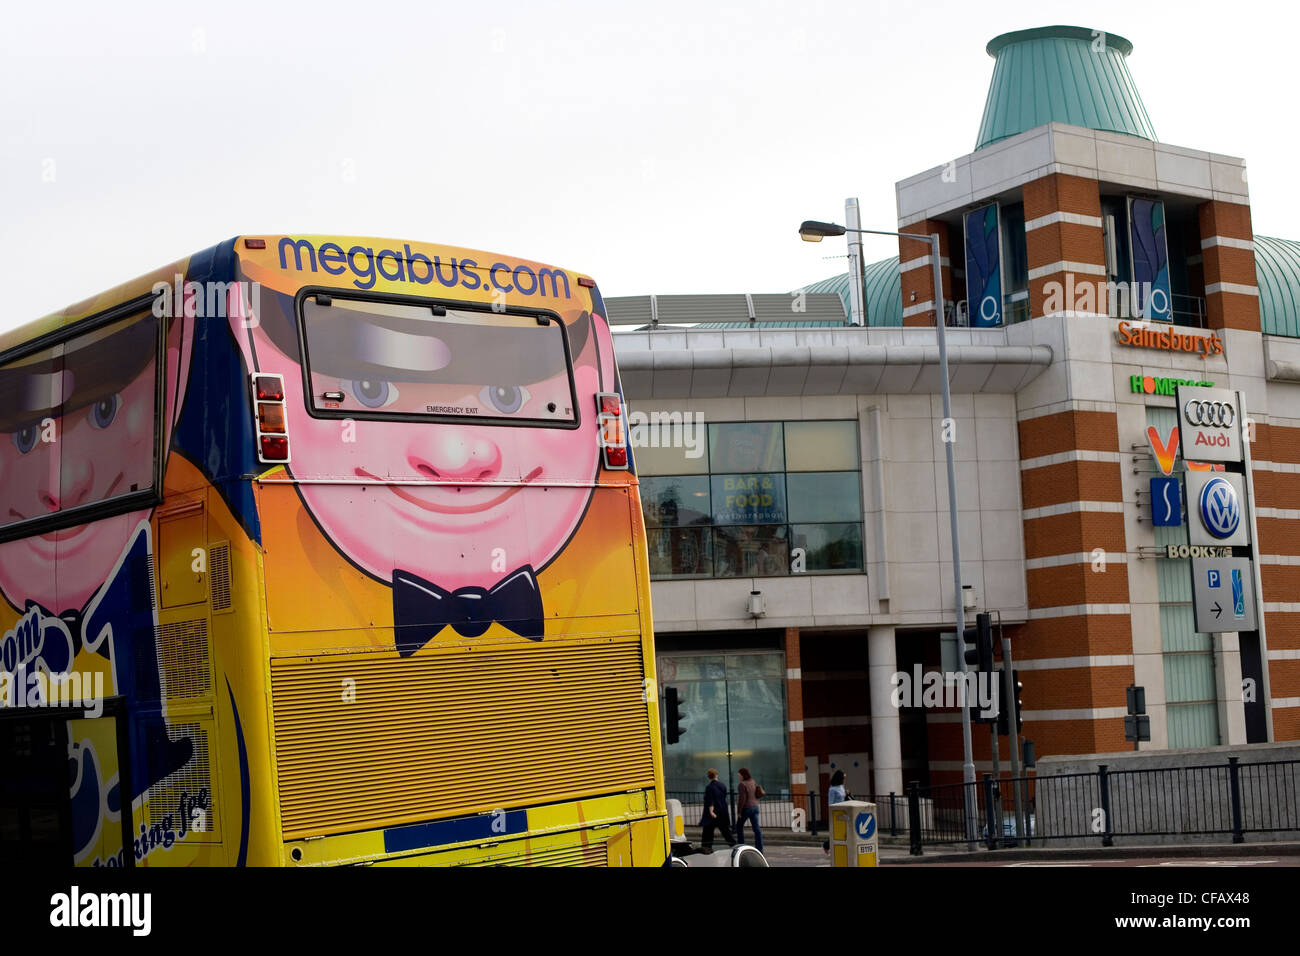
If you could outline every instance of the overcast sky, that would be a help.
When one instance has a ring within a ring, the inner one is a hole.
[[[1297,58],[1291,12],[1282,4],[1086,2],[760,2],[372,3],[69,3],[7,3],[0,46],[0,264],[7,293],[0,329],[17,325],[232,236],[260,232],[317,232],[436,241],[534,258],[594,275],[606,295],[785,291],[844,270],[844,241],[802,244],[795,229],[805,217],[842,221],[845,197],[860,196],[865,224],[894,228],[895,181],[973,150],[992,66],[984,45],[998,33],[1058,23],[1108,30],[1134,42],[1129,65],[1161,141],[1246,157],[1256,232],[1300,239],[1292,97]],[[893,255],[897,245],[878,238],[868,259]]]

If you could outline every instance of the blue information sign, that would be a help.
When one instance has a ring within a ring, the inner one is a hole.
[[[1172,477],[1153,477],[1150,481],[1152,517],[1154,526],[1178,526],[1182,524],[1181,487],[1179,479]]]
[[[862,812],[857,815],[855,822],[855,827],[859,838],[864,839],[869,839],[875,834],[876,828],[876,820],[874,814],[867,812]]]

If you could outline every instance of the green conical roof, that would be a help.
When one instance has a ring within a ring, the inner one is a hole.
[[[1133,45],[1123,37],[1081,27],[1052,26],[1004,34],[993,39],[985,50],[996,60],[975,149],[1051,122],[1056,122],[1155,140],[1156,134],[1125,61]]]
[[[895,257],[867,264],[863,268],[868,326],[902,326],[902,305],[899,268],[899,258]],[[807,285],[804,290],[809,293],[835,293],[841,295],[846,315],[851,313],[850,273],[845,273]]]

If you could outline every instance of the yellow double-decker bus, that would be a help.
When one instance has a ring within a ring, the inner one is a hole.
[[[230,240],[0,337],[0,860],[11,863],[65,861],[82,866],[396,864],[439,865],[662,865],[670,852],[662,780],[645,537],[611,338],[599,292],[588,276],[522,259],[425,243],[343,237],[260,235]]]

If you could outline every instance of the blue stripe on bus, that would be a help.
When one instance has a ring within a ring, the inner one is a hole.
[[[390,853],[470,841],[484,841],[527,832],[528,827],[526,810],[517,810],[464,817],[388,829],[384,831],[385,852]]]
[[[242,809],[240,843],[236,866],[246,867],[249,838],[251,801],[250,796],[250,783],[247,750],[236,703],[228,678],[226,682],[233,712],[239,760],[241,785],[240,790]]]

